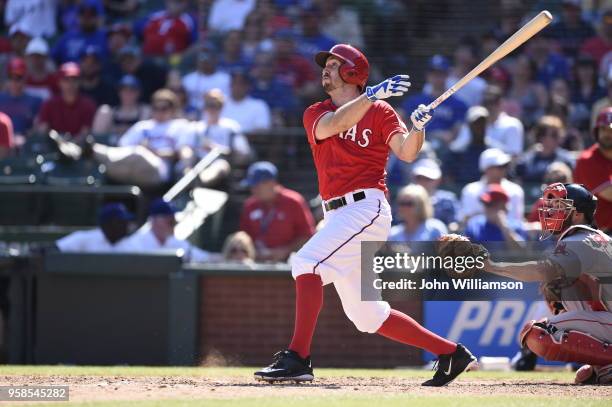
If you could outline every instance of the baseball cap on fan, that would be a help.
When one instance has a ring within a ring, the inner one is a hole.
[[[491,184],[485,192],[480,195],[480,201],[487,205],[493,203],[501,202],[506,203],[509,201],[509,197],[503,187],[499,184]]]
[[[10,60],[7,66],[7,71],[10,76],[16,76],[23,77],[27,71],[27,67],[25,62],[22,58],[16,57]]]
[[[49,55],[49,47],[47,42],[41,37],[35,37],[29,41],[26,47],[25,51],[25,55]]]
[[[437,54],[432,57],[429,62],[429,69],[432,70],[444,72],[448,72],[450,68],[450,64],[447,58],[441,55]]]
[[[414,177],[418,176],[422,176],[429,179],[433,180],[437,180],[441,178],[442,173],[438,164],[432,159],[426,158],[417,161],[414,165],[412,170],[412,174]]]
[[[80,69],[79,65],[73,62],[67,62],[63,64],[62,64],[59,70],[60,76],[61,78],[78,77],[80,76]]]
[[[466,119],[468,123],[472,123],[477,120],[481,118],[487,118],[489,117],[489,113],[487,109],[485,107],[481,106],[473,106],[468,109],[468,110],[466,114]]]
[[[252,187],[264,181],[272,180],[276,180],[278,175],[278,171],[276,166],[270,162],[264,161],[260,161],[252,164],[248,169],[246,178],[241,182],[241,186],[246,187]]]
[[[500,149],[496,148],[491,148],[482,152],[479,158],[479,168],[481,172],[485,172],[489,167],[503,166],[511,162],[511,157]]]
[[[120,203],[108,203],[101,208],[98,215],[98,220],[99,224],[105,223],[113,219],[118,219],[127,221],[135,219],[134,217],[128,210],[124,204]]]
[[[149,211],[149,216],[173,216],[178,211],[175,206],[171,203],[166,201],[162,198],[158,198],[153,201],[150,206]]]

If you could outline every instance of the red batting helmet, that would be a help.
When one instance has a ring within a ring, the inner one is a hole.
[[[597,117],[594,129],[593,128],[594,137],[597,142],[598,136],[599,128],[604,127],[612,127],[612,107],[608,107],[601,110]]]
[[[353,46],[346,44],[337,44],[328,51],[324,51],[318,52],[315,56],[315,62],[320,66],[324,68],[327,60],[331,55],[342,61],[339,71],[340,77],[347,83],[356,85],[363,89],[366,85],[369,73],[369,64],[367,59],[363,53]]]

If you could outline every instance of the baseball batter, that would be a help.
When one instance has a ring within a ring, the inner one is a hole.
[[[543,236],[557,236],[557,242],[553,251],[547,254],[545,261],[519,264],[501,263],[489,263],[485,271],[524,281],[540,281],[547,300],[555,316],[527,323],[520,335],[521,344],[545,359],[586,364],[576,373],[576,383],[612,383],[612,286],[609,281],[612,274],[612,239],[594,226],[594,216],[598,199],[581,184],[568,184],[554,183],[545,188],[539,213]]]
[[[464,347],[440,337],[424,328],[407,315],[393,309],[384,301],[361,301],[360,250],[362,241],[385,241],[390,231],[391,223],[391,210],[386,198],[385,169],[390,150],[402,160],[411,161],[415,159],[424,142],[424,128],[434,114],[425,105],[421,105],[411,114],[412,130],[408,129],[390,105],[384,99],[403,95],[410,86],[408,75],[396,75],[375,86],[365,87],[369,71],[368,61],[360,51],[350,45],[340,44],[315,56],[316,63],[322,67],[322,86],[330,98],[312,105],[304,111],[303,122],[312,151],[325,213],[325,226],[312,237],[292,259],[292,273],[296,283],[296,314],[293,338],[288,348],[275,354],[273,364],[255,373],[255,379],[270,381],[310,381],[314,379],[310,356],[310,346],[323,299],[323,284],[334,284],[346,314],[359,331],[379,334],[396,341],[425,349],[439,356],[437,371],[432,379],[422,384],[429,386],[442,386],[448,384],[475,362],[475,357]]]

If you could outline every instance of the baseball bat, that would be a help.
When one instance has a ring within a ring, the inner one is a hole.
[[[544,10],[534,17],[496,49],[479,64],[441,95],[428,105],[429,109],[434,109],[469,82],[502,58],[509,54],[536,34],[552,22],[553,17],[550,12]]]

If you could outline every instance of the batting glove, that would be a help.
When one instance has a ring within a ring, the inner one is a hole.
[[[408,81],[409,77],[408,75],[397,75],[386,80],[375,86],[368,86],[365,93],[368,99],[373,102],[380,99],[386,99],[393,96],[402,96],[406,92],[412,84]]]
[[[422,131],[432,118],[434,111],[423,104],[420,104],[417,109],[413,111],[410,117],[413,125],[413,128],[418,131]]]

